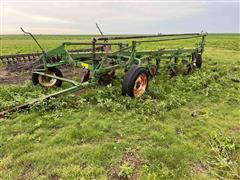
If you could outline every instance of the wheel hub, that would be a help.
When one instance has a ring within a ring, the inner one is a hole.
[[[145,91],[147,86],[147,75],[144,73],[143,73],[139,75],[136,80],[135,83],[133,91],[134,96],[137,97],[141,96]]]
[[[39,83],[43,86],[47,87],[51,87],[55,85],[57,81],[57,79],[54,79],[46,76],[40,75],[39,74],[38,79]],[[45,74],[50,75],[56,77],[55,73],[51,71],[47,70],[46,72],[45,70]]]

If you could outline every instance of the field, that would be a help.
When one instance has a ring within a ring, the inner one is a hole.
[[[148,90],[143,97],[135,99],[121,96],[121,83],[123,72],[118,72],[118,76],[111,85],[91,88],[34,105],[31,109],[14,113],[5,118],[0,118],[0,179],[128,179],[240,179],[240,50],[240,34],[211,34],[206,37],[206,44],[203,59],[203,67],[192,75],[185,76],[181,75],[173,78],[167,77],[164,61],[159,75],[150,82]],[[30,80],[17,84],[0,84],[0,110],[32,99],[57,90],[53,89],[49,90],[38,87],[33,87]],[[18,35],[1,36],[1,54],[27,53],[36,52],[37,48],[29,37]],[[90,36],[51,36],[43,35],[38,37],[45,48],[52,48],[64,41],[78,41],[82,39],[86,40]],[[187,40],[172,42],[160,45],[164,47],[190,47],[195,42]],[[140,47],[142,49],[154,49],[156,45],[151,43]]]

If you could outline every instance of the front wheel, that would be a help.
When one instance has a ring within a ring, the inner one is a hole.
[[[148,86],[148,73],[146,69],[137,65],[132,65],[128,71],[125,74],[122,85],[122,93],[123,95],[127,95],[131,97],[139,97],[144,94]]]
[[[39,83],[39,84],[45,87],[51,87],[55,86],[60,87],[62,84],[62,80],[60,80],[56,79],[41,75],[37,74],[33,72],[32,77],[32,82],[35,86],[36,85]],[[43,73],[56,77],[63,77],[63,76],[62,72],[57,68],[55,67],[51,67]],[[40,66],[36,69],[43,69],[43,66]]]

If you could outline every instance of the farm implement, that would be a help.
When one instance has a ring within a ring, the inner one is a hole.
[[[72,84],[72,86],[63,90],[57,92],[34,100],[33,101],[7,110],[0,113],[3,117],[7,113],[28,107],[36,102],[56,96],[80,90],[86,87],[93,86],[98,84],[103,85],[110,84],[116,75],[115,70],[122,69],[124,73],[122,84],[122,95],[126,95],[132,97],[139,97],[144,94],[148,86],[148,83],[151,78],[158,74],[161,63],[164,59],[167,63],[167,73],[171,76],[176,76],[181,72],[184,74],[190,74],[196,69],[202,67],[202,55],[204,48],[206,33],[170,34],[144,35],[118,36],[104,36],[100,30],[102,36],[93,37],[90,42],[65,42],[54,49],[47,51],[44,50],[34,36],[30,33],[25,31],[21,28],[24,33],[30,35],[42,51],[41,55],[38,55],[41,62],[41,64],[32,71],[32,83],[35,85],[39,84],[45,88],[60,87],[63,82]],[[156,48],[159,44],[159,42],[185,40],[183,39],[194,39],[194,38],[198,39],[198,43],[192,48],[185,48],[171,49],[159,48],[155,50],[138,50],[138,48],[141,44],[156,43]],[[81,70],[81,74],[78,81],[70,79],[64,78],[62,73],[59,68],[61,65],[68,65],[80,68]],[[80,49],[76,51],[69,51],[68,49],[72,47],[83,47],[82,46],[89,47],[84,49]]]

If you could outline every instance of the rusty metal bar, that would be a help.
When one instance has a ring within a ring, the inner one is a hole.
[[[102,36],[103,36],[103,34],[100,28],[96,22],[96,24],[97,28]]]
[[[92,42],[86,43],[88,42],[64,42],[63,45],[70,45],[68,46],[75,45],[92,45]],[[97,43],[97,42],[95,42],[95,46],[96,45],[121,45],[123,44],[127,45],[127,43],[114,43],[100,42]],[[97,40],[95,38],[95,41]]]
[[[124,36],[113,36],[97,37],[94,39],[98,40],[113,40],[128,39],[146,38],[162,37],[167,36],[179,36],[194,35],[200,35],[200,33],[187,33],[183,34],[166,34],[150,35],[140,35]]]
[[[95,57],[97,57],[96,54],[96,39],[93,39],[92,42],[92,57],[93,65],[96,67],[98,64],[97,58]]]
[[[193,36],[183,37],[173,38],[169,38],[154,40],[147,40],[143,41],[145,40],[141,41],[134,41],[137,43],[142,43],[153,42],[168,41],[175,40],[190,39],[201,37],[201,35],[197,35]]]

